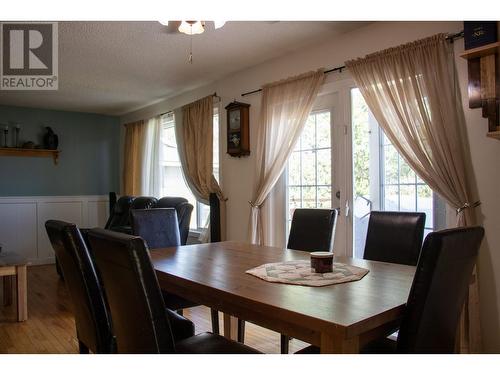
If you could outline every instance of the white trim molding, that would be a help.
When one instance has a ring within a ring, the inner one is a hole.
[[[109,214],[108,195],[85,195],[83,196],[24,196],[0,197],[0,242],[3,247],[2,251],[12,251],[24,256],[34,265],[39,264],[49,264],[54,262],[54,253],[45,229],[45,222],[50,219],[62,220],[74,223],[80,227],[104,227]]]

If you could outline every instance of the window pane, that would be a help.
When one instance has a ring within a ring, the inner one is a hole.
[[[300,185],[301,181],[300,170],[300,152],[293,152],[289,159],[288,176],[288,181],[289,185]]]
[[[399,182],[402,183],[409,183],[414,184],[415,182],[415,174],[411,167],[406,163],[402,157],[399,158],[400,168],[400,177]]]
[[[332,203],[331,194],[332,189],[331,184],[332,176],[331,165],[331,125],[330,120],[331,116],[330,111],[323,111],[310,114],[301,135],[299,144],[295,148],[290,157],[288,163],[287,173],[288,195],[288,221],[292,219],[295,208],[306,208],[331,207]]]
[[[417,211],[426,213],[426,220],[425,227],[433,228],[434,224],[433,219],[433,196],[432,191],[429,186],[425,185],[421,185],[417,187],[418,196],[417,197]]]
[[[417,183],[421,184],[425,184],[425,180],[424,182],[418,175],[416,175],[416,179]]]
[[[303,187],[302,190],[302,207],[305,208],[315,208],[316,206],[316,189],[313,185],[312,187]]]
[[[199,205],[199,215],[198,213],[199,218],[198,227],[200,228],[204,228],[205,225],[208,218],[210,214],[210,206],[208,205],[206,205],[200,202]]]
[[[324,150],[319,150],[315,153],[317,153],[317,185],[331,185],[331,149],[326,149]]]
[[[288,192],[289,194],[289,203],[290,219],[293,215],[293,211],[297,208],[301,208],[301,189],[298,187],[290,187]]]
[[[324,112],[316,115],[317,126],[316,130],[317,132],[316,137],[317,135],[317,147],[320,148],[327,147],[327,148],[331,147],[331,143],[330,126],[331,128],[330,119],[330,112]]]
[[[315,117],[316,116],[313,115],[309,116],[301,135],[301,146],[302,150],[307,150],[315,148],[316,143],[315,136]]]
[[[398,154],[395,148],[391,145],[388,146],[384,146],[384,161],[385,179],[384,184],[398,184]]]
[[[315,185],[316,181],[316,174],[315,155],[315,151],[302,151],[302,185]]]
[[[401,185],[400,188],[400,211],[415,212],[416,210],[416,196],[415,185]]]
[[[331,191],[331,187],[318,187],[317,189],[318,199],[318,203],[317,207],[320,208],[331,208],[332,204]]]
[[[387,137],[383,131],[382,134],[382,145],[391,145],[392,147],[392,144]]]
[[[398,186],[385,186],[384,193],[384,209],[387,211],[398,211],[399,209],[399,190]]]

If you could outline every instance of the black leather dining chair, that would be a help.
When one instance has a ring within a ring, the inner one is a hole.
[[[94,353],[113,353],[115,349],[115,342],[112,332],[111,322],[107,310],[105,302],[105,296],[100,284],[93,262],[92,257],[78,229],[75,224],[52,220],[45,222],[46,231],[59,262],[60,267],[73,304],[77,335],[80,353],[84,354],[90,351]]]
[[[146,242],[150,249],[178,246],[181,244],[176,210],[172,208],[165,208],[159,209],[155,208],[153,209],[135,209],[131,210],[132,234],[142,237]]]
[[[455,349],[455,338],[463,306],[468,292],[470,280],[485,230],[481,227],[468,227],[445,230],[431,233],[426,237],[417,266],[407,303],[398,334],[397,341],[387,338],[373,342],[362,348],[361,353],[403,353],[438,354],[453,353]],[[296,353],[319,353],[319,348],[310,346]]]
[[[426,217],[425,213],[407,212],[372,211],[370,215],[366,239],[364,254],[364,259],[416,266],[419,257],[423,239],[425,222]]]
[[[177,220],[178,215],[174,208],[155,208],[151,209],[131,210],[132,226],[132,233],[144,239],[150,249],[163,248],[177,246],[181,245],[179,233],[179,228]],[[199,306],[199,304],[188,300],[180,296],[164,291],[162,291],[167,308],[175,311],[182,316],[184,309]],[[214,333],[218,334],[220,330],[217,311],[211,309],[212,321],[212,329]]]
[[[191,336],[175,342],[172,332],[172,323],[166,313],[164,302],[155,271],[151,262],[147,246],[142,238],[100,229],[94,229],[89,232],[89,239],[95,254],[96,261],[108,299],[118,353],[179,353],[202,354],[254,354],[259,352],[251,348],[218,335],[207,333]]]
[[[338,213],[336,209],[327,209],[299,208],[294,210],[287,247],[289,249],[312,252],[317,251],[333,252],[335,232]],[[290,337],[286,335],[281,334],[280,341],[280,350],[281,354],[288,354]],[[244,343],[245,322],[238,318],[238,341]]]
[[[333,209],[315,209],[299,208],[294,210],[287,247],[289,249],[305,251],[325,251],[329,252],[333,251],[333,247],[337,217],[337,210]]]

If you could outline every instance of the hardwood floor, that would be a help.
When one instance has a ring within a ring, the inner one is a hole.
[[[54,265],[28,267],[28,321],[20,323],[16,322],[15,299],[10,307],[0,307],[0,353],[78,353],[78,349],[71,303],[65,284],[57,276]],[[280,335],[275,332],[247,323],[245,343],[265,353],[280,353]],[[204,332],[211,330],[209,309],[203,306],[185,310],[183,315],[193,321],[196,327],[196,333]],[[294,352],[306,346],[304,342],[294,339],[290,343],[290,353]],[[222,314],[220,314],[220,326],[223,327],[222,320]],[[4,288],[0,288],[2,294]]]

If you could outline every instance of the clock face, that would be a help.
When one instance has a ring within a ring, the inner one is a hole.
[[[235,130],[239,129],[240,127],[240,111],[238,110],[234,110],[236,111],[230,111],[229,114],[229,123],[230,129]]]

